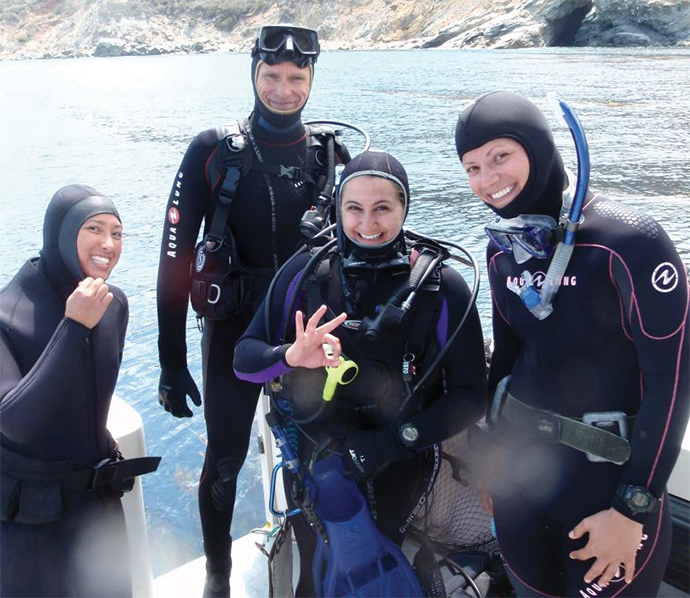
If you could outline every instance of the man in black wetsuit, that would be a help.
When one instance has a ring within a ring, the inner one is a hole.
[[[208,287],[219,292],[202,297],[210,308],[220,314],[227,297],[227,310],[221,317],[204,317],[202,343],[204,406],[208,443],[199,488],[199,501],[207,571],[205,596],[229,596],[230,532],[238,474],[245,459],[260,385],[237,379],[232,369],[234,346],[249,322],[273,274],[303,240],[299,226],[302,215],[315,203],[319,190],[314,181],[307,133],[300,117],[311,90],[319,47],[316,31],[288,26],[263,27],[254,49],[251,69],[255,100],[254,110],[239,135],[225,139],[214,128],[196,135],[183,158],[167,205],[158,278],[159,360],[162,368],[158,401],[175,417],[191,417],[187,396],[199,407],[199,391],[187,368],[185,334],[187,307],[191,289],[203,294]],[[193,250],[203,218],[205,234],[213,233],[220,247],[232,248],[233,263],[242,262],[243,274],[232,273],[228,287],[193,281],[196,273],[204,272],[213,259],[212,252],[204,254]],[[214,223],[214,218],[233,184],[231,203],[224,222]],[[240,182],[232,179],[232,164]]]
[[[123,230],[113,201],[85,185],[70,185],[56,192],[46,211],[40,257],[29,260],[0,292],[0,431],[1,497],[0,595],[5,596],[132,596],[127,534],[120,496],[106,485],[89,488],[94,466],[105,460],[118,458],[116,443],[105,426],[120,366],[128,318],[128,302],[122,290],[104,282],[119,260]]]
[[[652,218],[597,194],[584,193],[582,218],[575,234],[575,246],[551,305],[552,313],[533,315],[534,305],[523,290],[533,278],[538,289],[553,266],[565,237],[562,214],[566,173],[544,116],[532,103],[514,93],[498,92],[482,96],[460,114],[456,130],[456,148],[474,193],[501,218],[486,229],[493,239],[486,250],[493,302],[493,331],[495,347],[490,367],[490,388],[499,388],[494,402],[505,400],[493,430],[496,446],[489,482],[498,541],[518,596],[655,596],[669,556],[671,530],[670,505],[664,488],[677,458],[688,419],[690,388],[688,325],[688,281],[686,269],[668,236]]]

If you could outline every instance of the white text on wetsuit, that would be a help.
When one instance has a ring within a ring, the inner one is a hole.
[[[581,598],[589,598],[595,597],[604,589],[596,583],[592,583],[584,590],[579,590]],[[619,583],[624,581],[624,566],[620,565],[619,573],[611,579],[611,583]],[[641,541],[638,547],[638,552],[642,547],[649,536],[646,534],[642,534]]]
[[[508,289],[512,285],[524,286],[526,280],[521,276],[508,276],[506,280]],[[538,271],[533,274],[533,283],[537,288],[541,288],[542,285],[546,276],[544,272]],[[577,286],[577,276],[573,275],[571,276],[564,276],[561,282],[561,286]]]
[[[177,238],[177,232],[176,227],[170,227],[168,230],[168,247],[167,256],[169,257],[176,258]],[[175,183],[172,202],[171,202],[173,206],[179,206],[179,200],[182,183],[183,173],[178,171],[178,179]]]

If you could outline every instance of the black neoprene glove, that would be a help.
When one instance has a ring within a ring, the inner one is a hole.
[[[162,370],[159,383],[159,402],[167,412],[171,413],[174,417],[192,417],[193,413],[188,406],[186,396],[190,397],[195,406],[201,406],[201,397],[198,389],[187,367],[179,368],[175,368],[163,367]]]
[[[397,439],[397,434],[395,426],[388,426],[375,431],[368,431],[356,430],[347,435],[343,443],[343,457],[347,474],[354,477],[366,476],[371,477],[378,473],[393,461],[399,460],[405,456],[405,452]]]

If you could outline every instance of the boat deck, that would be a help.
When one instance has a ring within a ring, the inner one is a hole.
[[[268,592],[267,557],[256,547],[255,542],[260,541],[261,536],[254,534],[249,534],[234,541],[232,547],[232,556],[233,566],[231,578],[231,596],[239,598],[267,598]],[[202,556],[155,579],[153,584],[154,590],[154,598],[201,598],[204,586],[205,576],[205,557]]]
[[[256,547],[255,542],[259,542],[262,537],[256,534],[249,534],[233,542],[232,552],[233,568],[231,578],[231,595],[235,598],[268,598],[267,557]],[[201,598],[205,579],[205,558],[202,556],[188,563],[159,577],[154,580],[154,598]],[[659,598],[686,598],[690,596],[663,582],[658,595]]]

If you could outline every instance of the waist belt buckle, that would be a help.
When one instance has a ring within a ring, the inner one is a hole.
[[[113,466],[111,467],[108,465],[113,465],[116,461],[106,457],[93,468],[93,476],[88,489],[92,490],[97,487],[109,484],[117,478],[117,468]]]
[[[611,411],[609,412],[593,412],[585,413],[582,417],[582,422],[596,428],[601,429],[621,437],[629,441],[628,418],[624,412],[618,411]],[[609,462],[608,460],[590,453],[586,453],[587,457],[590,462]]]
[[[534,428],[537,434],[555,442],[559,441],[561,437],[561,421],[557,416],[544,412],[540,412],[534,415]]]

